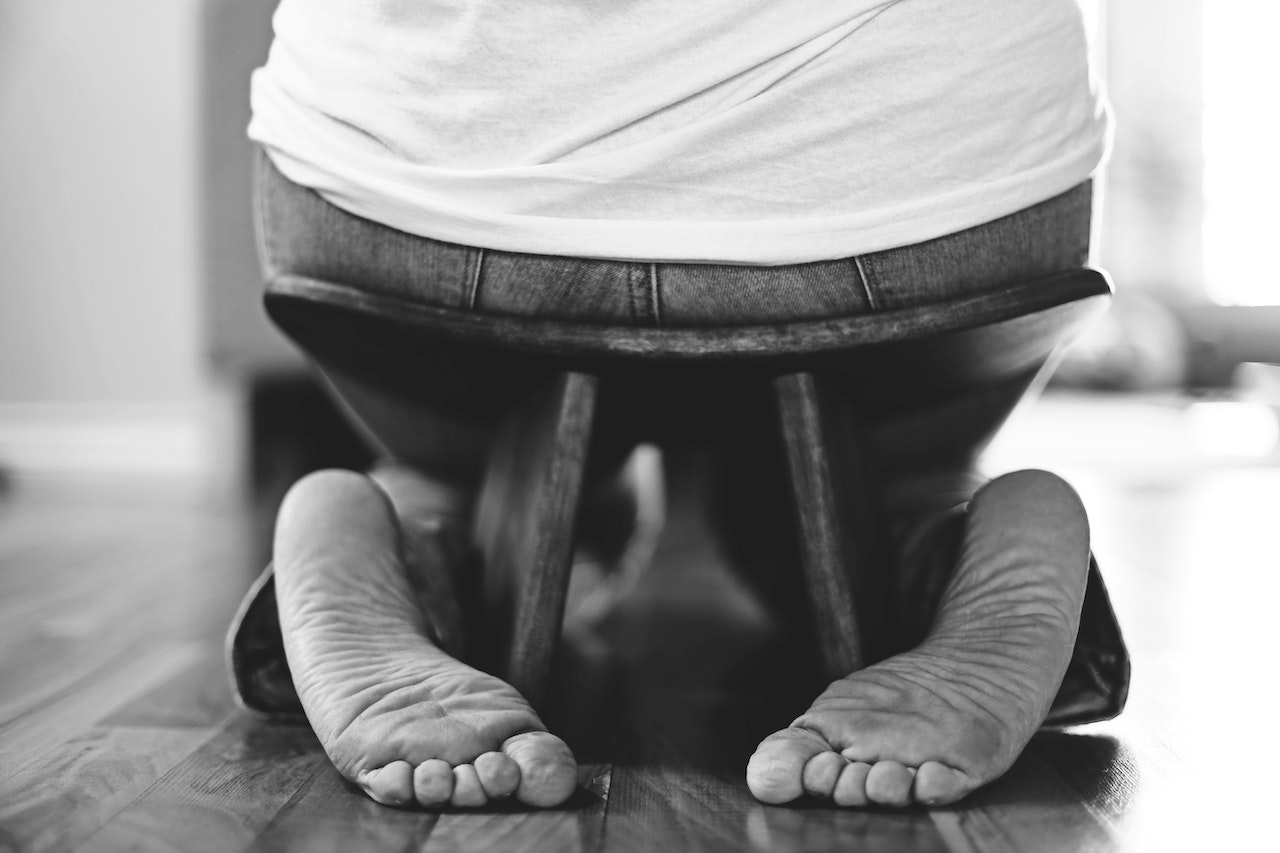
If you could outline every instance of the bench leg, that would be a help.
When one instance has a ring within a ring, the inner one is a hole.
[[[485,561],[484,599],[492,630],[498,641],[497,672],[518,690],[540,712],[544,710],[547,684],[561,628],[573,551],[573,536],[596,403],[598,379],[584,373],[563,373],[533,395],[505,424],[492,451],[476,514],[475,539]]]
[[[791,485],[800,543],[800,560],[826,676],[834,681],[872,662],[867,651],[887,578],[875,544],[879,531],[864,458],[859,453],[855,420],[847,402],[821,378],[810,373],[796,373],[775,378],[773,386]]]

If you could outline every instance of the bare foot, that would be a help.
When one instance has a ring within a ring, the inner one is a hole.
[[[1089,525],[1076,493],[1065,482],[1043,471],[1024,471],[998,478],[981,489],[970,504],[962,552],[930,633],[920,647],[835,681],[793,725],[764,739],[747,766],[747,783],[753,794],[765,803],[786,803],[806,793],[842,806],[952,803],[1007,771],[1047,715],[1070,659],[1080,617],[1089,560]]]
[[[388,496],[366,476],[342,471],[327,471],[308,476],[293,487],[280,509],[275,538],[275,576],[281,627],[290,668],[306,715],[336,769],[378,802],[391,805],[478,806],[510,796],[528,805],[546,807],[566,801],[576,785],[576,762],[564,741],[546,732],[540,719],[514,688],[449,656],[433,642],[433,624],[418,604],[402,558],[406,549]]]

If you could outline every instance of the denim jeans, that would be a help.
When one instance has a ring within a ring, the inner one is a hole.
[[[864,314],[944,301],[1083,266],[1089,251],[1092,187],[1088,181],[1061,195],[992,222],[914,245],[832,261],[769,267],[717,264],[650,263],[517,254],[448,243],[413,235],[352,215],[287,179],[259,152],[257,190],[260,249],[266,278],[291,274],[338,282],[381,294],[467,311],[635,326],[702,326],[769,323]],[[425,406],[395,397],[329,367],[324,373],[381,450],[469,488],[479,478],[490,426],[459,413],[486,406]],[[478,396],[510,394],[496,378],[453,375],[439,382]],[[916,441],[892,441],[896,452],[926,459],[927,434]],[[946,428],[946,414],[940,414],[938,428]]]
[[[267,275],[296,274],[358,286],[369,291],[457,309],[588,322],[657,326],[707,326],[764,323],[856,315],[951,299],[1082,266],[1088,258],[1092,183],[1086,182],[1057,197],[986,224],[918,244],[839,260],[771,267],[712,264],[652,263],[518,254],[448,243],[412,235],[354,216],[328,203],[314,192],[290,183],[260,152],[258,186],[261,251]]]

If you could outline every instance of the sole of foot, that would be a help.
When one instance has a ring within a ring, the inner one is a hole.
[[[507,797],[533,807],[552,807],[567,800],[576,787],[576,762],[566,743],[546,731],[540,719],[514,688],[449,656],[432,641],[431,625],[416,597],[404,564],[405,547],[392,502],[369,477],[345,471],[323,471],[305,477],[286,495],[277,520],[275,543],[276,586],[282,633],[291,673],[307,717],[336,770],[386,806],[478,807]],[[445,567],[415,566],[415,571],[445,571]]]
[[[747,764],[747,784],[759,801],[779,805],[806,795],[845,807],[939,805],[953,803],[1005,773],[1046,717],[1070,658],[1079,621],[1089,561],[1088,519],[1076,493],[1062,480],[1043,471],[1022,471],[996,479],[979,490],[970,504],[962,548],[930,633],[919,647],[837,680],[791,726],[765,738]]]

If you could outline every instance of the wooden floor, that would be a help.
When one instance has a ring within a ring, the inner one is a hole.
[[[1049,402],[993,454],[997,467],[1037,463],[1063,472],[1082,489],[1094,520],[1096,548],[1133,652],[1135,667],[1130,708],[1118,721],[1038,736],[1008,776],[952,809],[895,811],[765,807],[754,802],[743,784],[743,767],[756,738],[789,720],[810,698],[803,674],[778,648],[750,597],[726,574],[693,506],[695,487],[676,492],[672,523],[650,575],[599,639],[576,643],[560,693],[567,698],[555,719],[584,762],[582,791],[567,807],[548,812],[427,813],[378,807],[342,784],[305,727],[261,722],[231,704],[221,654],[221,631],[255,567],[254,518],[157,490],[101,486],[15,487],[0,499],[0,851],[39,850],[548,850],[761,850],[974,851],[1278,849],[1271,815],[1277,795],[1276,682],[1280,593],[1280,466],[1275,458],[1249,464],[1198,455],[1179,439],[1183,403]],[[1043,451],[1070,433],[1074,450]]]

